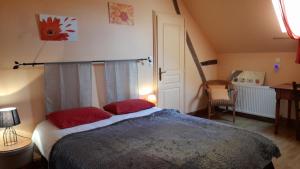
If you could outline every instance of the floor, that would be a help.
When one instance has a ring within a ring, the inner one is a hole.
[[[279,129],[279,133],[278,135],[274,135],[274,124],[272,123],[258,121],[241,117],[237,117],[236,120],[235,126],[236,126],[259,133],[272,140],[277,144],[281,151],[282,156],[281,157],[277,159],[273,159],[273,163],[275,167],[275,169],[300,169],[300,141],[296,141],[295,130],[293,127],[287,126],[287,124],[282,124]],[[214,120],[225,123],[232,124],[231,119],[232,121],[232,116],[227,114],[222,116],[218,115],[218,116],[214,118]]]

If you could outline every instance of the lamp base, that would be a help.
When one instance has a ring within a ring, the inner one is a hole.
[[[9,127],[5,128],[5,129],[3,133],[3,136],[4,146],[11,146],[15,144],[17,144],[18,140],[17,139],[17,134],[14,128],[12,127]]]

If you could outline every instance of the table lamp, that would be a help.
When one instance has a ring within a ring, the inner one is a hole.
[[[5,128],[3,134],[4,147],[5,146],[9,146],[13,145],[17,143],[17,134],[13,126],[20,124],[20,120],[17,109],[14,107],[9,107],[7,108],[1,108],[0,111],[0,128]]]
[[[155,94],[151,94],[147,96],[147,99],[148,101],[153,103],[156,104],[157,100],[156,95]]]

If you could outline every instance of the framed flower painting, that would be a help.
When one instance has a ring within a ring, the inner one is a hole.
[[[134,11],[133,6],[125,4],[123,4],[111,2],[108,3],[109,11],[109,22],[115,24],[133,25],[134,25]]]
[[[41,41],[42,40],[49,41],[76,41],[78,38],[78,34],[77,19],[73,17],[62,16],[46,15],[39,15],[39,22],[38,20]]]

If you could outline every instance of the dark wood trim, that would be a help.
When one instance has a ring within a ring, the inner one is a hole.
[[[188,33],[187,31],[186,33],[186,42],[188,47],[190,51],[195,64],[196,64],[197,69],[202,81],[202,83],[205,83],[207,81],[205,75],[201,66],[201,64],[194,48],[192,42]]]
[[[177,14],[180,15],[181,14],[180,11],[179,6],[177,0],[173,0],[173,5]]]
[[[236,114],[237,116],[246,118],[256,120],[265,122],[274,123],[275,121],[275,119],[254,115],[249,114],[240,112],[236,112]],[[201,109],[193,112],[187,113],[190,115],[199,117],[203,118],[207,118],[208,110],[206,107],[205,109]],[[216,111],[220,113],[218,114],[224,113],[232,115],[232,112],[230,111],[226,111],[223,109],[217,108]]]
[[[213,65],[218,64],[218,61],[216,60],[207,60],[209,61],[205,61],[201,62],[201,65],[204,66]]]
[[[207,117],[208,108],[207,110],[207,108],[203,109],[200,109],[196,111],[187,113],[189,115],[200,117]]]
[[[267,117],[260,116],[244,113],[240,112],[236,112],[236,115],[242,117],[255,120],[266,122],[273,123],[275,122],[275,119]],[[233,114],[230,112],[226,112],[224,113]]]

